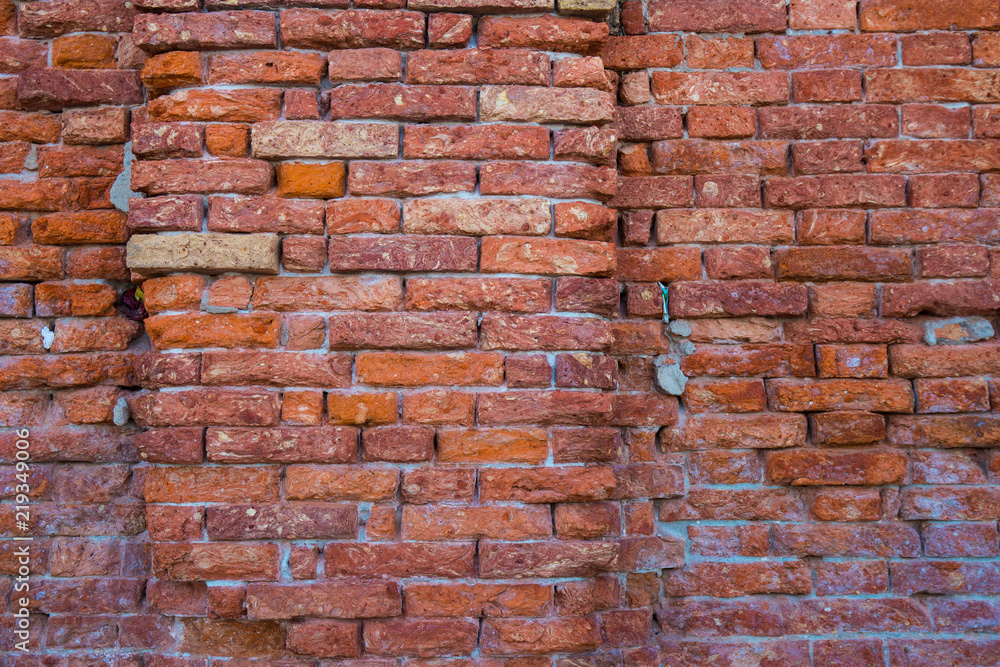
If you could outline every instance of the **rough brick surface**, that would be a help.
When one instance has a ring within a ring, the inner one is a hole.
[[[981,666],[1000,664],[1000,321],[1000,7],[995,0],[622,0],[0,0],[0,449],[6,511],[2,539],[0,658],[4,666],[313,667]],[[30,430],[29,525],[16,522],[18,430]],[[18,547],[31,535],[30,603],[20,605]],[[29,655],[15,647],[16,611],[30,610]],[[121,295],[141,285],[146,313]]]

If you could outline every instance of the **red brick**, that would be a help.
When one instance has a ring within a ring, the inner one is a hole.
[[[658,243],[773,243],[790,242],[794,236],[792,214],[774,211],[677,210],[673,211],[658,211],[656,218]]]
[[[972,46],[967,35],[959,33],[938,32],[934,33],[904,36],[900,39],[902,50],[902,56],[903,64],[907,66],[948,65],[968,65],[972,59]]]
[[[915,173],[932,173],[944,171],[986,171],[996,168],[995,142],[987,141],[969,140],[965,141],[905,141],[894,141],[874,142],[866,151],[869,169],[876,172]]]
[[[789,98],[789,83],[787,74],[775,72],[719,72],[707,73],[667,72],[657,71],[652,74],[652,89],[654,98],[658,104],[681,105],[749,105],[754,106],[787,102]]]
[[[610,37],[606,44],[603,56],[605,67],[614,70],[631,70],[649,67],[660,67],[669,68],[680,64],[683,58],[683,52],[680,38],[675,35],[640,35],[638,36]]]
[[[477,245],[475,239],[444,236],[413,236],[360,237],[331,237],[328,242],[331,271],[471,271],[475,269],[477,258]]]
[[[857,0],[791,0],[789,8],[789,27],[798,30],[825,29],[853,29],[857,27]]]
[[[367,622],[364,626],[364,643],[366,652],[374,655],[431,657],[458,654],[467,654],[476,646],[479,630],[478,623],[470,620],[422,620],[382,620]]]
[[[332,315],[329,322],[329,349],[404,348],[406,349],[461,348],[474,345],[477,338],[476,317],[467,314],[442,312],[425,314],[393,313],[356,313]]]
[[[478,126],[472,125],[443,127],[424,125],[408,125],[404,130],[403,153],[406,158],[498,159],[546,159],[549,155],[549,132],[543,128],[499,125]]]
[[[551,652],[575,652],[596,649],[602,642],[596,621],[589,618],[567,618],[524,621],[505,619],[489,620],[484,623],[482,642],[484,654],[547,654]],[[539,629],[543,632],[540,639],[538,633]]]
[[[160,543],[153,545],[152,552],[153,569],[158,577],[181,581],[226,579],[259,580],[276,580],[279,572],[279,559],[278,546],[274,544],[180,544]]]
[[[693,138],[733,139],[753,136],[756,131],[756,114],[754,109],[742,107],[729,108],[725,107],[692,107],[687,113],[688,135]]]
[[[131,186],[137,190],[152,194],[229,192],[243,194],[264,194],[272,182],[271,164],[263,161],[244,159],[229,159],[224,161],[162,160],[147,162],[138,162],[133,166]]]
[[[545,315],[524,315],[488,314],[483,317],[481,324],[482,347],[487,350],[498,349],[524,350],[528,349],[545,350],[577,349],[592,350],[608,349],[612,341],[611,332],[607,322],[593,318],[581,317],[565,317]]]
[[[717,142],[697,140],[661,141],[653,144],[653,158],[654,170],[658,173],[734,173],[787,174],[787,164],[788,144],[780,141]]]
[[[943,106],[927,104],[907,104],[902,106],[902,131],[904,135],[920,138],[956,138],[961,139],[969,136],[971,121],[970,109],[966,108],[951,108]]]
[[[282,277],[259,278],[256,284],[252,304],[255,309],[280,311],[317,310],[388,310],[397,308],[402,300],[402,285],[398,279],[390,277],[321,276],[308,278]]]
[[[801,69],[848,66],[853,67],[893,67],[896,63],[897,40],[894,35],[861,35],[841,34],[837,35],[802,35],[779,37],[763,37],[757,39],[757,57],[764,68]]]
[[[897,111],[895,107],[883,105],[843,105],[816,107],[781,107],[767,108],[759,110],[760,122],[760,137],[770,139],[808,139],[894,137],[899,134]]]
[[[802,594],[811,592],[811,583],[809,569],[804,563],[788,562],[775,563],[757,562],[737,563],[704,563],[688,566],[666,576],[664,582],[665,592],[667,596],[688,595],[706,595],[716,597],[734,597],[751,594]]]
[[[308,49],[348,49],[382,47],[405,50],[421,48],[424,42],[425,18],[420,13],[409,11],[378,11],[366,10],[326,11],[318,9],[295,9],[281,11],[279,22],[282,45]]]
[[[477,34],[479,46],[487,48],[532,48],[546,51],[599,54],[602,50],[609,34],[609,30],[605,24],[584,19],[547,16],[526,18],[496,17],[488,16],[479,21]]]
[[[617,128],[619,139],[626,141],[653,141],[663,139],[679,138],[683,136],[683,114],[681,108],[665,107],[642,106],[644,107],[627,108],[619,107],[616,111],[615,127]]]
[[[440,193],[470,192],[475,189],[476,177],[476,169],[474,164],[468,162],[448,161],[412,161],[395,163],[352,161],[350,165],[348,185],[352,195],[375,195],[399,197],[417,196]]]
[[[512,543],[482,542],[480,546],[480,570],[482,578],[573,577],[591,577],[602,572],[613,571],[617,564],[619,555],[619,543],[606,541],[552,541],[546,542]]]
[[[389,577],[395,578],[421,576],[428,577],[461,578],[472,576],[474,568],[475,543],[454,542],[449,544],[425,543],[392,543],[370,544],[337,543],[327,545],[324,553],[327,576]]]
[[[472,16],[465,14],[441,13],[433,13],[428,18],[428,43],[431,48],[453,48],[465,46],[471,38],[473,22]]]
[[[752,38],[731,37],[721,38],[706,38],[693,34],[685,35],[685,43],[687,54],[687,65],[693,69],[727,69],[733,67],[752,67],[754,62],[754,44]]]
[[[670,287],[669,309],[672,317],[698,317],[727,315],[737,317],[752,315],[798,315],[804,313],[808,304],[807,289],[802,285],[781,284],[747,281],[735,281],[724,283],[696,282],[674,283]]]
[[[59,110],[68,106],[91,106],[108,103],[118,105],[140,104],[142,100],[141,84],[137,70],[64,70],[40,68],[26,70],[20,74],[18,82],[18,101],[26,109]]]
[[[204,50],[242,48],[267,48],[276,46],[276,37],[272,13],[257,11],[215,12],[208,14],[191,13],[169,14],[140,14],[136,16],[133,37],[136,45],[151,53],[173,50]]]
[[[688,0],[673,1],[667,0],[654,0],[649,8],[649,29],[656,32],[676,31],[709,32],[766,32],[783,31],[786,26],[785,7],[779,0],[750,0],[744,3],[733,3],[726,0],[710,0],[706,1]]]
[[[286,642],[288,649],[296,653],[322,657],[350,658],[358,656],[360,651],[361,627],[360,623],[338,621],[316,620],[297,623],[289,627]]]
[[[546,85],[549,80],[549,57],[544,53],[521,50],[468,49],[445,51],[418,51],[408,56],[406,68],[406,82],[414,84],[503,84]]]
[[[521,312],[543,312],[549,309],[551,288],[547,282],[540,279],[518,278],[409,278],[407,282],[406,307],[411,310],[437,310],[441,309],[464,310],[487,310]]]
[[[869,101],[897,103],[904,102],[948,102],[993,103],[1000,101],[1000,94],[996,89],[994,73],[956,68],[939,68],[919,69],[873,69],[866,72],[866,94]]]
[[[861,29],[867,31],[878,31],[882,30],[904,32],[919,30],[940,29],[947,30],[956,28],[960,29],[1000,27],[1000,8],[994,7],[991,2],[976,0],[969,2],[960,2],[956,0],[943,0],[931,3],[911,3],[900,0],[862,0],[860,9]]]
[[[408,86],[386,83],[365,85],[343,85],[333,89],[330,102],[331,113],[333,118],[368,118],[406,121],[411,122],[442,121],[472,121],[476,115],[476,94],[473,88],[453,86],[420,85]]]

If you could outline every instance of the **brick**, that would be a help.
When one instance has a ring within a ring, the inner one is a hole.
[[[917,255],[921,277],[951,278],[960,277],[982,277],[986,275],[988,270],[988,254],[982,246],[955,245],[943,245],[935,247],[918,248]]]
[[[265,161],[241,159],[230,159],[222,161],[170,160],[134,163],[130,186],[151,195],[182,193],[198,193],[229,192],[243,194],[264,194],[272,183],[271,165]]]
[[[448,585],[416,583],[408,586],[406,592],[408,605],[416,616],[429,617],[458,617],[465,616],[508,617],[530,617],[548,613],[552,605],[552,595],[549,587],[537,584],[521,584],[505,585],[484,583]]]
[[[477,235],[500,234],[547,234],[551,226],[547,202],[535,199],[500,200],[429,199],[408,201],[404,206],[404,217],[403,230],[408,233],[433,234],[460,234]]]
[[[913,412],[913,397],[910,382],[892,379],[883,380],[843,379],[809,380],[775,379],[768,382],[769,401],[774,409],[785,411],[805,410],[820,411],[854,409],[888,412]]]
[[[615,259],[607,243],[591,241],[534,238],[528,237],[488,237],[483,240],[481,267],[484,272],[513,272],[534,274],[599,276],[614,273]]]
[[[131,30],[133,11],[125,3],[118,0],[91,0],[82,4],[65,0],[60,0],[51,5],[43,2],[29,2],[19,11],[18,24],[22,37],[53,37],[62,34],[81,31],[96,32],[118,32]]]
[[[979,209],[970,211],[952,210],[910,212],[906,211],[873,213],[871,220],[871,241],[878,244],[903,243],[979,242],[993,238],[991,223],[995,216],[991,209]]]
[[[206,425],[259,426],[276,424],[278,420],[279,402],[277,395],[265,392],[232,390],[217,390],[207,393],[198,390],[138,395],[128,402],[135,422],[142,426],[183,426]],[[215,397],[210,403],[204,400],[207,394]]]
[[[944,137],[961,139],[968,137],[970,132],[971,116],[968,108],[951,108],[939,105],[925,104],[905,104],[902,108],[902,134],[918,138],[939,138]]]
[[[862,77],[860,72],[848,70],[819,70],[813,71],[792,73],[792,100],[798,103],[821,102],[848,102],[859,101],[863,98]]]
[[[617,216],[615,211],[609,208],[584,202],[572,202],[568,203],[558,203],[554,205],[555,232],[558,236],[597,241],[612,242],[613,232],[617,222]]]
[[[794,224],[792,214],[775,211],[752,211],[748,210],[734,211],[698,209],[693,210],[659,211],[656,216],[657,242],[661,244],[686,243],[790,243],[794,236]]]
[[[229,197],[209,196],[208,201],[208,230],[219,232],[296,233],[305,234],[320,234],[323,230],[324,208],[321,202],[297,201],[266,197]],[[201,198],[187,196],[171,198],[191,202],[190,206],[197,206],[198,216],[189,216],[192,220],[197,218],[200,226],[201,210]],[[136,204],[130,210],[130,224]],[[151,200],[146,199],[136,202],[140,205]]]
[[[63,252],[61,248],[50,246],[34,246],[18,247],[0,246],[0,275],[5,280],[15,281],[20,280],[34,281],[43,280],[57,280],[64,277],[63,262]]]
[[[651,141],[683,137],[683,114],[680,108],[644,106],[632,108],[619,107],[616,111],[616,120],[615,125],[620,139],[627,141]]]
[[[357,314],[334,315],[330,317],[329,349],[400,348],[409,349],[460,348],[474,345],[477,337],[475,316],[459,313],[398,314],[392,313],[361,313]]]
[[[486,48],[532,48],[545,51],[579,53],[597,55],[602,51],[609,34],[606,24],[582,19],[547,16],[523,18],[485,16],[479,21],[477,34],[479,46]]]
[[[428,45],[432,48],[453,48],[465,46],[471,38],[473,29],[473,19],[471,15],[440,12],[432,14],[428,17]]]
[[[875,485],[903,483],[907,470],[907,457],[899,451],[834,452],[805,450],[784,450],[768,453],[766,460],[766,473],[772,482],[796,486],[809,485]]]
[[[716,597],[733,597],[751,594],[803,594],[811,591],[810,570],[802,563],[789,562],[773,563],[745,562],[741,563],[704,563],[687,566],[683,569],[669,574],[664,581],[665,592],[668,596],[685,595],[706,595]]]
[[[477,643],[479,628],[476,622],[469,620],[435,620],[431,619],[411,620],[381,620],[365,623],[364,632],[364,644],[367,652],[377,655],[433,657],[442,655],[461,654],[471,652]]]
[[[405,50],[422,48],[424,43],[425,17],[418,12],[397,10],[389,11],[365,10],[327,11],[319,9],[295,9],[282,10],[279,19],[280,40],[284,46],[308,49],[348,49],[381,47]]]
[[[993,375],[996,371],[993,355],[996,346],[990,343],[967,345],[950,345],[945,347],[931,348],[921,345],[898,345],[890,348],[890,357],[893,375],[909,378],[928,377],[951,377],[971,375]]]
[[[332,81],[356,82],[369,81],[399,81],[402,77],[402,61],[401,54],[393,49],[383,48],[369,48],[367,49],[348,49],[331,51],[328,57],[329,63],[329,76]]]
[[[652,90],[654,99],[658,104],[673,105],[748,105],[755,106],[787,102],[789,98],[789,83],[787,74],[775,72],[718,72],[706,73],[657,71],[652,74]]]
[[[858,141],[818,141],[792,144],[792,160],[796,174],[804,174],[809,175],[829,173],[847,173],[864,171],[863,144]]]
[[[483,471],[480,481],[480,493],[484,500],[501,500],[535,503],[560,502],[575,502],[608,499],[615,486],[615,479],[608,468],[592,467],[580,472],[579,468],[510,469]]]
[[[424,468],[404,471],[401,489],[403,497],[408,503],[421,504],[432,502],[459,501],[472,501],[475,483],[473,470],[463,469]]]
[[[898,177],[885,178],[886,175],[844,175],[809,176],[794,178],[771,178],[766,181],[764,189],[765,205],[770,207],[799,209],[819,207],[863,207],[867,208],[898,207],[905,205],[905,180]]]
[[[751,0],[745,3],[734,4],[725,0],[711,0],[707,2],[697,2],[693,0],[683,0],[676,2],[657,0],[649,6],[649,29],[655,32],[681,31],[702,32],[765,32],[784,31],[786,24],[784,4],[776,0]]]
[[[343,85],[332,90],[330,103],[331,113],[334,118],[368,118],[416,122],[439,121],[468,121],[476,118],[476,94],[474,88],[453,86],[421,85],[403,85],[386,83],[363,85]]]
[[[789,28],[802,30],[819,29],[853,29],[857,27],[857,0],[792,0],[789,7]]]
[[[549,309],[551,288],[547,281],[539,279],[517,278],[409,278],[407,282],[406,307],[411,310],[490,310],[520,312],[543,312]]]
[[[295,84],[318,84],[326,70],[324,59],[320,54],[284,52],[253,52],[216,55],[211,57],[208,62],[208,83],[245,84],[259,83],[264,84],[274,83]]]
[[[400,222],[399,205],[394,201],[379,199],[347,199],[347,200],[327,202],[327,230],[330,235],[364,232],[394,232],[399,230]]]
[[[649,67],[674,67],[682,62],[683,54],[680,37],[673,35],[639,35],[637,36],[609,37],[604,50],[603,59],[606,67],[613,70],[631,70]]]
[[[179,544],[159,543],[152,548],[153,567],[158,577],[182,581],[214,580],[219,579],[267,580],[275,580],[278,576],[279,557],[277,544]]]
[[[896,65],[897,40],[894,35],[804,35],[757,38],[757,56],[764,68],[799,69],[849,66],[854,67],[892,67]]]
[[[987,140],[947,141],[904,142],[891,141],[874,142],[866,151],[870,170],[874,172],[913,173],[931,173],[945,171],[987,171],[995,168],[995,159],[994,142]],[[923,151],[923,158],[918,161],[916,154],[917,150]]]
[[[38,217],[32,223],[31,228],[33,240],[40,244],[54,244],[121,243],[126,240],[125,216],[118,211],[84,211],[72,213],[55,213]]]
[[[617,278],[628,281],[669,282],[684,280],[697,280],[701,275],[700,249],[692,247],[673,247],[669,248],[643,249],[620,249],[617,254]]]
[[[64,70],[40,68],[27,70],[21,73],[18,82],[18,100],[26,109],[59,110],[65,107],[82,106],[91,106],[110,103],[119,105],[138,104],[142,101],[141,83],[137,72],[133,70]]]
[[[345,158],[368,157],[394,157],[397,152],[399,129],[387,125],[368,123],[334,123],[314,121],[274,121],[262,123],[255,123],[252,129],[252,144],[253,156],[261,158]]]
[[[530,127],[497,125],[479,126],[471,125],[446,127],[415,125],[410,125],[405,128],[403,144],[403,155],[408,158],[499,159],[546,159],[549,155],[549,140],[548,131],[539,127]]]
[[[653,144],[653,163],[655,172],[672,174],[689,173],[697,174],[726,172],[730,173],[787,174],[788,143],[779,141],[752,141],[723,143],[700,140],[683,140],[679,141],[660,141]]]
[[[500,385],[503,378],[503,356],[495,353],[453,353],[445,355],[433,355],[406,353],[373,352],[359,354],[356,358],[357,380],[366,384],[385,386],[460,385]]]
[[[693,138],[703,138],[726,139],[749,137],[754,135],[756,131],[756,113],[752,108],[702,107],[692,107],[687,114],[687,119],[689,136]]]
[[[579,124],[599,124],[609,122],[614,118],[613,100],[607,92],[590,89],[555,89],[518,86],[483,86],[480,95],[480,113],[482,121],[500,121]]]
[[[909,66],[942,65],[968,65],[972,59],[972,46],[967,36],[960,33],[939,32],[927,34],[905,36],[900,39],[903,64]]]
[[[892,286],[882,293],[880,310],[885,317],[907,317],[923,312],[935,315],[949,316],[956,315],[986,315],[995,310],[1000,300],[1000,294],[994,281],[976,281],[968,280]]]
[[[337,582],[289,585],[283,584],[255,583],[247,586],[247,616],[252,619],[288,619],[296,617],[350,618],[369,618],[398,615],[401,611],[401,593],[398,585],[391,582]]]
[[[669,308],[672,317],[701,317],[713,315],[726,315],[740,317],[750,315],[796,315],[804,313],[808,304],[807,288],[801,285],[774,284],[746,281],[724,283],[692,282],[675,283],[670,286]]]
[[[305,278],[285,277],[262,278],[257,281],[252,304],[255,309],[275,310],[283,312],[303,310],[371,310],[394,309],[402,302],[402,285],[398,279],[389,277],[321,276]]]
[[[137,14],[132,36],[135,45],[151,53],[173,50],[217,50],[247,48],[273,48],[277,46],[275,26],[272,13],[259,11],[224,11],[226,12],[162,14]]]
[[[278,165],[276,172],[278,189],[277,194],[281,197],[291,197],[327,199],[341,197],[346,193],[346,169],[344,163],[336,162],[320,164],[283,162]]]
[[[538,315],[499,315],[489,314],[484,317],[481,324],[482,349],[512,349],[517,350],[530,349],[549,350],[572,349],[601,350],[608,348],[612,341],[611,333],[607,323],[593,318]]]
[[[546,538],[551,536],[552,528],[551,516],[545,507],[528,507],[520,508],[500,506],[486,507],[454,508],[446,506],[422,505],[424,506],[404,506],[402,516],[402,539],[437,541],[443,540],[492,539],[510,541]]]
[[[371,270],[390,271],[471,271],[475,269],[477,258],[477,246],[474,239],[469,238],[442,236],[413,236],[359,238],[355,237],[333,237],[329,239],[330,270],[343,271]]]
[[[271,234],[240,235],[183,233],[166,236],[160,235],[135,235],[129,241],[127,253],[129,266],[134,270],[150,273],[173,271],[190,271],[206,273],[222,273],[228,271],[246,271],[254,273],[278,273],[278,238]]]
[[[441,193],[471,192],[475,189],[476,177],[476,168],[473,163],[456,161],[411,161],[394,163],[388,162],[372,162],[352,161],[350,165],[348,186],[352,195],[375,195],[399,197],[407,197]]]
[[[295,653],[322,657],[351,658],[360,654],[361,625],[353,622],[318,620],[295,623],[289,628],[286,643],[287,648]]]
[[[189,51],[174,51],[152,56],[144,62],[140,74],[143,84],[148,88],[154,91],[167,91],[177,88],[188,86],[196,86],[204,83],[204,64],[200,53]]]
[[[456,542],[449,544],[425,543],[399,543],[365,544],[340,543],[327,545],[324,553],[327,576],[394,577],[411,577],[416,576],[450,578],[463,578],[471,576],[474,570],[475,543]]]
[[[589,618],[569,618],[526,621],[510,619],[489,620],[484,623],[482,641],[484,653],[491,654],[547,654],[551,652],[569,651],[573,652],[590,650],[600,647],[602,641],[596,621]],[[542,630],[544,634],[539,638],[534,634],[534,630]]]
[[[572,577],[591,577],[599,573],[615,570],[619,554],[619,543],[604,541],[561,541],[512,544],[489,542],[483,542],[480,547],[480,569],[482,578]]]
[[[839,280],[882,281],[906,281],[911,279],[913,269],[911,253],[905,250],[825,246],[823,247],[785,248],[775,251],[775,260],[779,279],[811,281]]]
[[[954,0],[946,0],[942,2],[909,4],[898,0],[862,0],[860,9],[861,29],[867,31],[890,31],[907,32],[917,30],[982,28],[997,27],[1000,23],[1000,9],[993,7],[991,3],[978,0],[968,3],[961,3]]]
[[[707,38],[692,34],[685,35],[685,43],[687,54],[687,65],[693,69],[727,69],[733,67],[752,67],[754,62],[754,43],[752,38],[731,37],[719,38]]]
[[[343,355],[317,355],[305,353],[294,354],[290,353],[270,354],[258,352],[251,353],[232,351],[228,352],[205,352],[202,357],[201,380],[204,385],[242,385],[303,386],[324,386],[341,388],[350,385],[350,359]]]
[[[52,41],[52,63],[55,67],[77,69],[102,69],[113,67],[115,62],[114,57],[116,42],[115,38],[109,36],[87,35],[60,36]],[[44,68],[44,62],[40,64]]]
[[[417,51],[408,58],[406,68],[406,83],[423,84],[502,84],[547,85],[549,78],[549,58],[543,53],[521,50],[468,49],[445,51]]]
[[[1000,101],[1000,96],[996,91],[994,72],[968,70],[957,68],[934,68],[930,69],[872,69],[865,73],[867,99],[872,102],[948,102],[993,103]]]
[[[399,474],[397,470],[350,468],[331,466],[319,466],[298,465],[287,467],[285,481],[285,495],[288,500],[338,500],[375,501],[391,499],[395,495],[399,480]]]
[[[811,107],[807,106],[766,108],[759,111],[760,121],[760,137],[770,139],[808,139],[894,137],[899,133],[897,112],[895,107],[884,105],[846,105],[838,106]]]

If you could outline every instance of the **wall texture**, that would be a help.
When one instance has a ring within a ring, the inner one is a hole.
[[[9,501],[2,512],[0,649],[6,667],[244,667],[637,667],[653,665],[739,667],[968,667],[1000,664],[1000,344],[994,335],[1000,292],[1000,0],[626,0],[621,6],[590,0],[204,0],[0,0],[0,473],[5,500],[16,497],[15,429],[31,430],[31,651],[14,648],[18,529]],[[142,284],[149,317],[140,323],[114,304],[130,284]]]

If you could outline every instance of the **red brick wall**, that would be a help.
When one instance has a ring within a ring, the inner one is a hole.
[[[617,7],[599,0],[374,0],[301,3],[141,0],[134,9],[116,0],[0,0],[0,434],[4,498],[0,592],[13,599],[0,623],[6,665],[205,667],[212,665],[489,667],[703,665],[935,667],[1000,664],[999,540],[1000,348],[994,334],[1000,299],[1000,1],[961,0],[628,0]],[[17,428],[31,430],[32,658],[13,650]],[[130,283],[142,284],[149,316],[141,326],[113,306]],[[135,160],[111,193],[130,141]],[[121,213],[128,184],[140,195]]]

